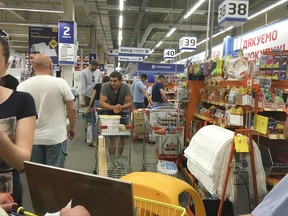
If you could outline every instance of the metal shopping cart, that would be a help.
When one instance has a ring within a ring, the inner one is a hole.
[[[99,139],[97,144],[101,146],[96,147],[95,156],[95,168],[94,173],[99,174],[99,166],[98,162],[101,155],[105,154],[105,158],[107,165],[107,172],[108,176],[114,178],[118,178],[131,172],[131,134],[132,126],[130,123],[130,116],[128,115],[122,116],[112,115],[99,115],[97,122],[98,132],[99,138],[103,137],[105,143],[104,150],[100,148],[103,148]],[[119,124],[125,122],[129,124]]]
[[[184,135],[183,118],[183,114],[180,110],[172,109],[154,109],[146,111],[147,117],[144,125],[146,138],[143,141],[143,171],[156,171],[159,160],[174,161],[177,165],[178,161],[178,157],[181,152],[182,148],[184,144]]]

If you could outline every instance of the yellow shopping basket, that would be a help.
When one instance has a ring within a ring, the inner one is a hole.
[[[186,215],[186,209],[180,206],[173,205],[161,202],[148,199],[135,196],[134,197],[134,205],[136,209],[136,216],[156,216],[154,215],[161,216],[182,216]]]

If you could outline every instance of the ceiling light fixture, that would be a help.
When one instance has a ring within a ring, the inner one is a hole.
[[[123,26],[123,15],[120,15],[119,18],[119,28],[122,28]]]
[[[186,19],[194,13],[206,0],[201,0],[195,4],[189,11],[185,16],[184,14],[184,19]]]
[[[166,37],[170,37],[176,30],[175,26],[174,28],[173,28],[167,33]]]
[[[163,42],[164,41],[159,41],[156,46],[156,48],[160,46]]]
[[[123,30],[119,29],[118,37],[119,38],[117,39],[122,41],[123,37],[122,36],[122,31]]]
[[[50,13],[55,13],[62,14],[65,12],[62,10],[51,10],[39,9],[25,8],[21,8],[5,7],[1,6],[0,9],[1,10],[17,11],[24,11],[35,12]]]
[[[119,10],[122,11],[124,10],[124,0],[119,0]]]
[[[263,13],[265,13],[274,8],[277,6],[278,6],[288,1],[288,0],[280,0],[282,1],[278,1],[277,3],[272,4],[272,5],[265,8],[259,12],[256,13],[251,15],[251,16],[248,17],[248,20],[252,19],[259,15]]]

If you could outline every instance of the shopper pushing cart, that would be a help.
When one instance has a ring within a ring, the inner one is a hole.
[[[121,73],[115,71],[110,74],[109,78],[110,82],[103,84],[100,95],[100,107],[105,110],[107,115],[121,115],[120,124],[127,125],[130,123],[130,109],[133,103],[132,98],[131,90],[127,84],[122,82],[123,79]],[[125,141],[125,137],[120,135],[118,146],[116,144],[117,140],[115,136],[109,136],[108,141],[108,149],[110,156],[111,160],[117,162],[117,157],[122,155],[124,149]]]

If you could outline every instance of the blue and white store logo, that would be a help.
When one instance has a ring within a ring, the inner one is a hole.
[[[152,65],[151,68],[154,69],[155,69],[155,65]]]

